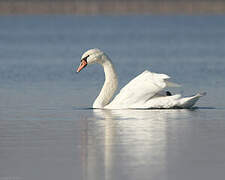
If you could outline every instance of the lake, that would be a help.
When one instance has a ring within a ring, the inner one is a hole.
[[[120,179],[127,180],[186,180],[195,179],[199,180],[224,179],[225,175],[225,79],[225,25],[224,16],[102,16],[39,15],[35,16],[0,16],[0,164],[0,180],[36,180],[45,179],[108,180]],[[119,88],[123,87],[130,80],[145,70],[168,74],[174,82],[181,84],[181,88],[169,89],[173,93],[180,93],[185,96],[191,95],[197,92],[207,92],[207,95],[200,99],[194,109],[155,110],[95,110],[91,109],[94,100],[98,94],[104,81],[103,69],[97,65],[89,66],[77,74],[76,69],[80,62],[81,55],[90,48],[100,48],[112,59],[119,77]]]

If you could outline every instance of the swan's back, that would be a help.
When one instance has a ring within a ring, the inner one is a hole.
[[[197,94],[191,97],[181,98],[181,95],[179,94],[168,96],[164,90],[167,87],[174,87],[180,86],[167,80],[171,77],[165,74],[160,74],[151,72],[146,70],[128,83],[126,86],[121,89],[119,93],[110,104],[109,104],[104,108],[113,109],[119,109],[136,108],[140,109],[140,108],[144,109],[149,108],[189,108],[193,106],[201,96],[206,94]]]
[[[167,85],[166,80],[170,78],[168,75],[163,74],[153,73],[147,70],[142,73],[129,82],[126,86],[121,89],[119,93],[114,99],[107,107],[110,108],[138,108],[147,108],[142,106],[144,105],[144,104],[158,93],[163,90],[166,86]],[[142,107],[139,106],[141,105]]]

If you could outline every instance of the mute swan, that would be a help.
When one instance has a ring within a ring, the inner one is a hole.
[[[178,86],[177,84],[169,82],[168,79],[170,78],[168,75],[155,73],[146,70],[142,73],[129,82],[126,86],[121,89],[118,95],[111,101],[112,98],[117,88],[118,84],[117,76],[115,71],[114,66],[109,58],[105,53],[98,49],[91,49],[86,51],[82,56],[80,65],[77,70],[78,73],[85,67],[90,64],[97,63],[102,65],[104,69],[105,75],[105,81],[100,93],[96,99],[93,104],[93,108],[108,109],[129,109],[136,108],[140,109],[161,108],[191,108],[197,101],[200,97],[205,95],[205,93],[199,93],[193,96],[189,97],[182,98],[180,94],[172,95],[168,94],[168,92],[164,91],[164,88]]]

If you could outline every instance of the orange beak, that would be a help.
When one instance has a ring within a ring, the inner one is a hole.
[[[82,61],[81,59],[81,62],[77,70],[77,72],[80,72],[83,68],[87,66],[87,61],[83,59]]]

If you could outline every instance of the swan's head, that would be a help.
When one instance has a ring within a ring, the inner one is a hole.
[[[97,49],[91,49],[87,51],[82,55],[81,60],[81,62],[77,70],[77,72],[79,72],[85,67],[89,64],[97,63],[101,63],[102,59],[102,57],[104,54],[101,50]]]

